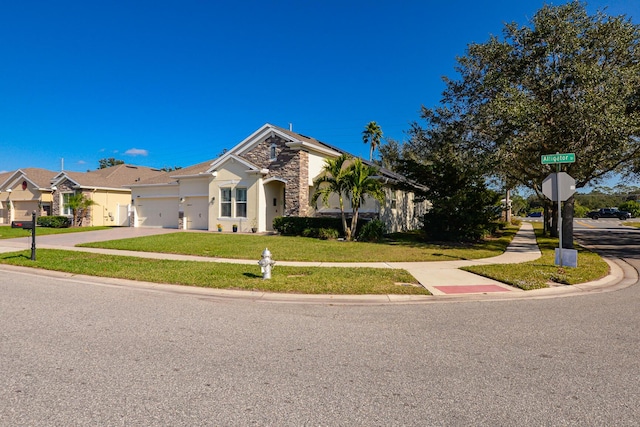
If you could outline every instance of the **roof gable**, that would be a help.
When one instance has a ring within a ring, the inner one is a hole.
[[[57,172],[39,168],[25,168],[23,169],[19,169],[13,172],[10,172],[8,176],[4,181],[2,185],[4,187],[11,187],[21,180],[25,180],[31,183],[35,188],[50,188],[52,180]]]
[[[77,187],[84,188],[122,188],[127,185],[134,184],[142,181],[161,176],[168,175],[166,172],[154,168],[124,164],[120,164],[111,167],[84,172],[62,172],[56,176],[55,184],[61,182],[65,179],[72,181]]]
[[[335,148],[316,139],[281,128],[267,123],[261,127],[227,152],[222,158],[232,155],[240,156],[249,151],[270,136],[276,135],[285,141],[288,147],[294,149],[302,149],[315,152],[330,157],[336,157],[344,152]]]

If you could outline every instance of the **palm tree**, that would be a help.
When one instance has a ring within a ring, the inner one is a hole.
[[[338,196],[343,228],[346,238],[350,240],[351,231],[347,224],[344,208],[344,196],[347,194],[349,181],[348,179],[349,169],[346,164],[351,157],[345,154],[333,159],[326,159],[323,167],[323,171],[319,177],[314,180],[314,192],[310,202],[314,206],[320,197],[322,197],[322,203],[327,207],[329,198],[333,194],[337,194]]]
[[[366,125],[365,129],[362,133],[363,142],[366,144],[370,144],[370,156],[369,160],[372,161],[373,159],[373,153],[376,148],[380,145],[383,134],[381,129],[379,125],[375,121],[371,121]]]
[[[91,199],[86,198],[82,193],[78,193],[69,197],[66,203],[65,202],[65,207],[72,210],[73,218],[73,226],[81,226],[82,220],[86,215],[87,211],[89,207],[97,203]]]
[[[360,158],[356,158],[348,168],[349,172],[348,176],[349,186],[348,184],[347,194],[351,201],[353,215],[351,225],[352,229],[349,238],[352,240],[356,238],[359,209],[366,201],[366,196],[371,197],[383,204],[385,197],[381,182],[375,178],[378,172],[376,167],[365,164]]]

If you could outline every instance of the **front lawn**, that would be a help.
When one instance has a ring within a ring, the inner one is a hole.
[[[499,237],[472,244],[438,244],[421,242],[411,234],[397,234],[381,243],[350,242],[331,240],[321,240],[312,238],[269,235],[183,232],[85,244],[79,246],[148,252],[154,252],[237,259],[258,259],[265,248],[270,250],[275,260],[288,261],[349,262],[397,262],[442,261],[487,258],[502,254],[518,230],[514,227],[502,231]]]
[[[351,295],[374,294],[396,294],[429,295],[428,291],[418,284],[414,278],[404,270],[396,269],[297,267],[275,266],[270,280],[263,280],[257,261],[255,265],[147,259],[124,256],[113,256],[83,252],[42,249],[37,249],[37,261],[30,261],[30,251],[25,251],[0,254],[0,263],[87,275],[118,278],[151,282],[214,288],[289,293],[312,294],[347,294]]]
[[[549,287],[549,283],[569,285],[583,283],[599,279],[608,274],[609,266],[600,256],[577,245],[578,255],[577,268],[565,267],[561,268],[555,264],[555,250],[558,246],[558,239],[544,236],[542,232],[542,224],[534,224],[538,245],[542,253],[542,257],[534,261],[519,264],[495,265],[483,265],[466,267],[462,269],[526,290],[537,289]]]
[[[100,230],[108,229],[111,227],[101,226],[94,227],[78,227],[60,228],[38,227],[36,229],[36,237],[40,235],[44,235],[59,234],[81,232]],[[0,239],[7,239],[25,237],[30,237],[32,232],[33,231],[17,228],[11,228],[11,226],[0,226]]]

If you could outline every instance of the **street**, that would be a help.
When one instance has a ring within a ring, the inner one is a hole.
[[[0,426],[116,425],[294,425],[638,425],[640,410],[640,288],[638,284],[617,291],[560,298],[505,301],[476,301],[414,305],[337,305],[265,303],[96,284],[77,278],[54,278],[3,269],[0,280]],[[638,269],[637,231],[619,228],[613,241],[627,245],[625,259]],[[602,244],[612,230],[584,229],[575,234]]]

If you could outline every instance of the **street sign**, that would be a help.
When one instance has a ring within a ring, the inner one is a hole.
[[[575,193],[575,179],[564,172],[560,172],[558,173],[552,173],[548,175],[542,183],[542,191],[544,195],[553,201],[565,201]],[[558,191],[560,197],[558,199]]]
[[[562,154],[556,153],[558,154],[541,155],[541,164],[549,164],[570,163],[575,163],[575,153],[566,153]]]

